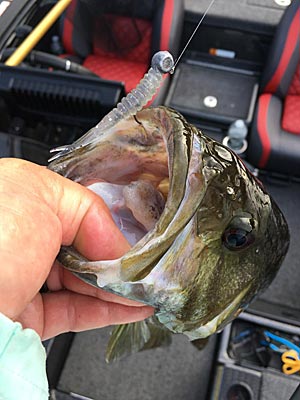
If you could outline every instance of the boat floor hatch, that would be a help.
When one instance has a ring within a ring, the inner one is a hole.
[[[252,120],[254,106],[258,89],[258,77],[249,72],[236,69],[228,68],[212,64],[205,64],[200,63],[194,64],[188,62],[180,64],[176,71],[166,103],[167,105],[176,109],[181,112],[187,117],[197,117],[207,120],[220,122],[226,124],[230,123],[237,119],[242,119],[248,122]]]

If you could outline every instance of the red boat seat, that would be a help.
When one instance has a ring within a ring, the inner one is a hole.
[[[153,54],[160,50],[168,50],[175,58],[178,52],[183,25],[184,5],[183,0],[73,0],[64,15],[62,23],[62,41],[66,52],[71,55],[79,57],[83,65],[98,75],[103,79],[120,81],[124,82],[126,94],[133,89],[148,70]],[[158,103],[162,101],[163,96],[165,95],[169,78],[164,81],[164,87],[159,94],[160,99],[155,99]]]
[[[300,0],[294,0],[285,11],[277,29],[262,76],[260,88],[260,92],[249,139],[248,159],[250,163],[259,168],[291,175],[300,175]]]

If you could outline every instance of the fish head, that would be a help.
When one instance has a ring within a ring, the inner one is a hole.
[[[194,217],[194,230],[195,240],[194,255],[199,266],[194,265],[194,285],[188,288],[187,295],[188,300],[185,305],[185,318],[190,321],[184,327],[191,339],[196,339],[207,336],[221,329],[247,307],[257,294],[267,287],[274,278],[288,250],[289,242],[289,232],[287,223],[282,213],[274,201],[265,190],[262,184],[247,168],[241,159],[231,150],[219,143],[199,133],[199,138],[202,149],[202,169],[206,189]]]
[[[111,274],[103,261],[93,263],[73,257],[67,248],[61,253],[60,262],[88,283],[156,307],[158,320],[173,331],[186,333],[192,339],[203,338],[221,329],[242,311],[256,295],[272,281],[288,249],[289,239],[288,227],[283,215],[261,184],[250,172],[238,156],[223,145],[205,136],[175,111],[164,107],[143,109],[135,115],[121,121],[104,132],[97,126],[60,154],[50,163],[49,168],[86,186],[101,181],[115,185],[131,185],[131,182],[146,181],[165,196],[165,206],[150,230],[144,232],[129,252],[120,259],[109,263]],[[138,207],[145,215],[147,202],[136,201],[131,209],[132,215]],[[163,192],[161,183],[167,181],[167,190]]]

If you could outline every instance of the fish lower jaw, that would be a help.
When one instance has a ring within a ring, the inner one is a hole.
[[[218,315],[213,319],[206,324],[191,331],[187,331],[183,332],[189,339],[191,341],[199,339],[203,339],[210,336],[218,331],[221,324],[226,318],[228,314],[228,310],[227,309]]]
[[[207,324],[196,329],[192,331],[187,331],[183,332],[189,339],[191,341],[199,339],[203,339],[210,336],[216,332],[218,328],[219,324],[219,320],[222,314],[223,313],[221,313],[212,320],[207,323]]]
[[[206,324],[195,329],[190,331],[183,331],[182,333],[186,335],[189,339],[191,341],[205,338],[223,329],[225,325],[231,321],[238,316],[238,314],[243,310],[239,307],[244,296],[248,290],[247,286],[223,311]]]
[[[189,340],[192,341],[198,339],[203,339],[211,335],[216,332],[217,329],[219,324],[218,325],[219,318],[221,314],[216,317],[205,325],[197,328],[193,330],[189,331],[184,330],[184,325],[182,326],[181,327],[179,321],[173,320],[169,317],[169,321],[166,321],[166,318],[161,316],[160,314],[156,314],[157,317],[160,322],[167,328],[174,333],[181,333],[188,337]]]

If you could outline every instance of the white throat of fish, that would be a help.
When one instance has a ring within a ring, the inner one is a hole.
[[[128,241],[132,246],[138,242],[145,234],[153,228],[160,217],[163,211],[169,188],[169,178],[165,177],[159,181],[153,174],[147,173],[141,173],[138,179],[127,184],[121,184],[104,182],[97,182],[87,187],[100,196],[104,201],[109,209],[114,221]]]

